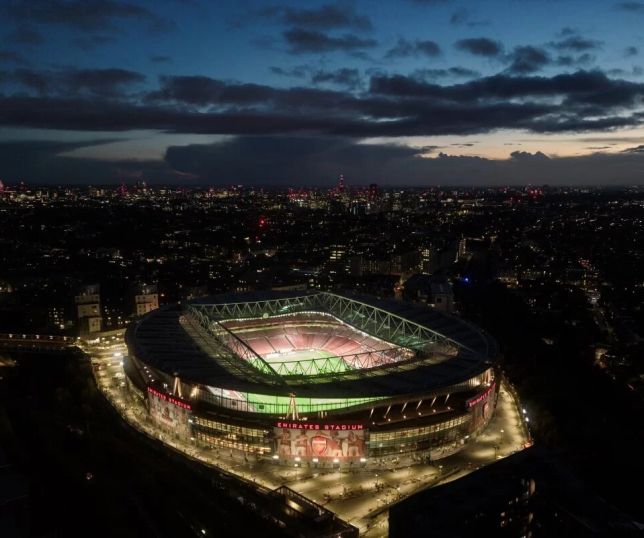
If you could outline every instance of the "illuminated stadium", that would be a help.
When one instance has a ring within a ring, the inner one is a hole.
[[[324,466],[356,461],[391,463],[403,455],[436,459],[455,452],[485,428],[494,411],[498,389],[494,367],[497,349],[493,339],[460,318],[447,316],[425,306],[367,296],[351,296],[325,292],[268,292],[228,293],[154,311],[127,330],[126,339],[129,351],[125,366],[130,394],[145,403],[152,421],[171,434],[191,440],[199,446],[234,450],[281,462],[308,460]]]

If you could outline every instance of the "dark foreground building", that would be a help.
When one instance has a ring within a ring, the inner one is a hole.
[[[393,506],[389,514],[390,538],[406,538],[419,536],[431,538],[449,538],[495,536],[502,537],[603,537],[642,536],[642,529],[625,515],[591,492],[550,454],[541,447],[532,447],[455,481],[423,491]]]

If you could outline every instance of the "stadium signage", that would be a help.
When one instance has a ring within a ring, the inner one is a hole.
[[[466,402],[468,409],[482,402],[487,399],[494,390],[495,386],[495,382],[493,382],[487,390],[483,393],[476,397],[471,399]]]
[[[275,424],[275,427],[280,428],[310,430],[340,431],[360,430],[364,430],[364,424],[349,424],[325,423],[321,424],[319,423],[297,422],[284,422],[280,421]]]
[[[149,393],[160,399],[178,407],[188,410],[191,410],[191,406],[188,404],[170,396],[163,393],[151,387],[148,387],[148,393]]]

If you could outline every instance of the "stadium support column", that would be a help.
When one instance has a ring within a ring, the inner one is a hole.
[[[297,408],[296,398],[294,393],[292,393],[288,396],[290,396],[289,407],[288,406],[287,418],[290,418],[292,420],[299,420],[299,416]]]
[[[172,393],[180,398],[183,398],[181,387],[181,382],[179,376],[175,374]]]

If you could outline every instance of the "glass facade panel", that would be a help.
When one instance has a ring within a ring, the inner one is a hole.
[[[215,447],[235,449],[258,454],[270,452],[271,441],[269,430],[264,430],[233,425],[207,419],[200,417],[194,417],[194,425],[193,429],[196,439],[209,446]]]

